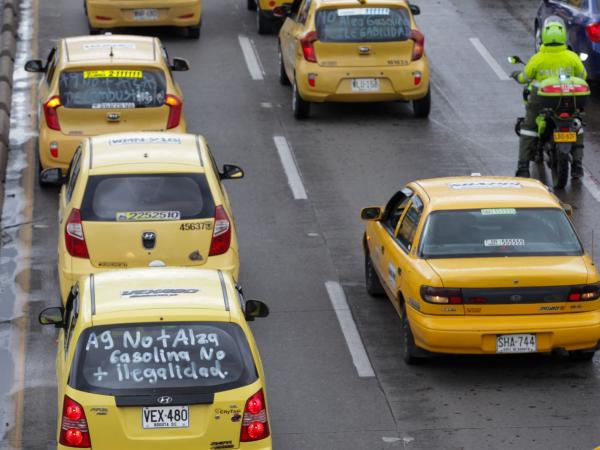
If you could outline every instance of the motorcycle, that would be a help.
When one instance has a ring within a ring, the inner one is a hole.
[[[572,160],[572,150],[577,143],[578,137],[584,134],[584,108],[587,100],[591,93],[588,83],[584,79],[564,74],[548,78],[538,84],[536,94],[541,100],[543,108],[536,120],[538,138],[534,161],[539,164],[546,163],[552,174],[552,184],[554,189],[561,189],[565,187],[568,181],[569,171]],[[515,128],[516,135],[521,136],[521,128],[524,118],[518,117]],[[525,64],[517,55],[507,58],[511,64]],[[523,92],[523,99],[526,104],[530,93],[530,87],[526,86]],[[584,60],[587,55],[583,54],[579,56]]]

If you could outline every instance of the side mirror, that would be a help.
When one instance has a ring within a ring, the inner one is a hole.
[[[188,61],[184,58],[174,57],[170,66],[171,70],[174,71],[186,71],[190,70],[190,66]]]
[[[41,184],[44,184],[56,186],[61,186],[67,181],[67,177],[63,176],[62,172],[60,168],[50,168],[42,171],[39,175]]]
[[[362,220],[373,221],[377,221],[381,219],[382,213],[382,209],[379,207],[368,207],[361,210],[361,218]]]
[[[252,321],[256,318],[263,318],[268,316],[270,312],[268,306],[264,302],[257,300],[247,300],[245,304],[245,317],[247,321]]]
[[[586,53],[580,53],[579,56],[581,61],[583,62],[587,61],[587,60],[589,57],[590,56]]]
[[[27,61],[24,67],[26,72],[37,73],[43,73],[45,72],[45,68],[43,62],[38,59],[34,59],[36,60],[31,60]]]
[[[287,18],[291,13],[291,5],[289,4],[285,4],[276,7],[272,10],[272,14],[274,18],[283,19]]]
[[[561,202],[561,205],[568,217],[571,218],[573,214],[573,208],[570,204],[564,203]]]
[[[421,13],[420,7],[416,5],[410,4],[409,3],[409,7],[412,14],[416,16],[416,15],[420,15]]]
[[[508,57],[508,62],[513,65],[519,64],[523,64],[523,62],[520,58],[519,56],[514,55]]]
[[[50,307],[41,311],[38,318],[40,325],[53,325],[57,328],[62,328],[64,325],[64,307]]]
[[[238,166],[230,164],[224,164],[222,171],[219,175],[221,180],[232,179],[240,179],[244,177],[244,171]]]

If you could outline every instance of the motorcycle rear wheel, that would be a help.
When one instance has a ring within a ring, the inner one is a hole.
[[[555,160],[552,169],[552,175],[553,185],[554,189],[563,189],[566,185],[568,181],[569,169],[569,155],[561,152],[554,148],[555,154],[554,153]]]

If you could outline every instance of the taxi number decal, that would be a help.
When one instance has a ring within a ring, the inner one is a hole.
[[[481,214],[484,215],[516,215],[516,209],[512,208],[492,208],[490,209],[481,209]]]
[[[484,240],[484,246],[488,247],[509,246],[525,246],[525,239],[516,238],[514,239],[488,239]]]
[[[207,230],[211,230],[213,227],[211,222],[193,222],[189,223],[184,223],[180,225],[179,229],[182,231],[186,231]]]
[[[132,211],[130,212],[116,212],[116,221],[130,222],[141,221],[150,221],[173,220],[180,220],[180,211]]]
[[[336,11],[339,17],[345,16],[349,16],[368,15],[390,15],[390,8],[341,8]]]
[[[96,70],[84,71],[84,79],[101,78],[143,78],[143,72],[140,70],[134,70],[112,69],[105,70]]]

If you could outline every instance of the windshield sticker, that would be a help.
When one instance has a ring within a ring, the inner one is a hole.
[[[152,289],[130,290],[121,291],[121,297],[127,299],[137,298],[154,297],[171,297],[186,294],[194,294],[199,292],[199,289],[168,288],[164,289]]]
[[[452,189],[458,190],[467,189],[491,189],[496,188],[517,189],[521,189],[522,185],[518,182],[512,181],[471,181],[467,182],[460,182],[450,183],[449,186]]]
[[[484,247],[508,247],[521,246],[525,246],[525,239],[514,238],[516,239],[488,239],[484,240]]]
[[[484,215],[516,215],[516,209],[514,208],[493,208],[491,209],[481,209],[481,214]]]
[[[107,102],[103,103],[96,103],[92,104],[92,109],[135,109],[136,106],[135,103],[131,102],[113,103],[115,102]]]
[[[370,15],[390,15],[390,8],[343,8],[337,10],[338,16],[349,16]]]
[[[180,211],[131,211],[127,212],[116,212],[116,221],[121,222],[152,221],[157,221],[180,220]]]
[[[139,144],[143,145],[152,144],[179,145],[183,144],[180,137],[152,136],[145,136],[143,137],[110,138],[108,141],[108,145],[112,146],[121,145],[126,145]]]
[[[140,70],[113,69],[107,69],[105,70],[94,70],[84,71],[84,79],[101,78],[143,78],[143,72]]]
[[[82,48],[85,50],[106,49],[136,49],[136,45],[133,43],[91,43],[87,44],[83,44]]]

